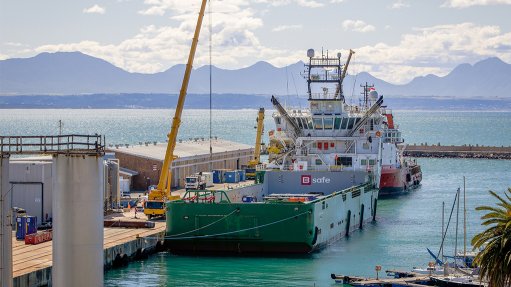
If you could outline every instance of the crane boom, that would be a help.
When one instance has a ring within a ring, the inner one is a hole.
[[[263,132],[264,124],[264,116],[265,110],[264,108],[260,108],[258,114],[257,122],[256,143],[255,141],[254,158],[249,162],[249,166],[254,166],[260,163],[260,162],[261,140]]]
[[[199,36],[207,0],[202,0],[202,2],[196,26],[188,59],[178,100],[175,112],[173,119],[170,133],[168,135],[168,142],[165,157],[161,171],[159,181],[157,188],[160,192],[164,190],[167,180],[167,176],[170,176],[168,172],[173,160],[177,136],[181,120],[181,116],[185,100],[194,58]]]
[[[287,112],[275,96],[272,96],[271,101],[274,106],[287,123],[292,129],[293,134],[293,140],[294,140],[301,135],[301,130],[295,121],[291,118]]]
[[[354,51],[350,49],[347,61],[344,67],[342,75],[340,81],[342,86],[342,83],[346,75],[348,66],[349,66],[350,61],[352,56],[355,52]]]

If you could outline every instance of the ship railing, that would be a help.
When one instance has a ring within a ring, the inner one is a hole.
[[[332,99],[336,100],[340,100],[340,97],[334,93],[312,93],[309,95],[309,99],[316,100],[322,100],[327,99],[332,100]]]
[[[393,114],[392,110],[390,109],[386,109],[388,108],[381,107],[380,110],[381,110],[381,114],[387,115],[386,114],[390,115]]]
[[[261,171],[266,170],[266,165],[262,163],[261,164],[257,164],[256,167],[256,171]]]
[[[72,134],[68,135],[44,136],[0,136],[0,154],[17,155],[24,155],[28,154],[37,155],[42,155],[46,154],[51,155],[59,154],[72,155],[103,155],[105,151],[105,140],[103,136],[97,134],[93,135],[83,135]]]
[[[282,166],[281,170],[288,171],[342,171],[344,168],[344,166],[340,165],[331,165],[313,166],[307,166],[307,168],[305,169],[295,169],[293,164],[289,165],[288,166],[287,164]]]
[[[338,81],[339,79],[339,75],[337,74],[326,74],[328,75],[322,74],[311,74],[310,76],[310,80],[313,81]]]
[[[340,60],[341,59],[335,58],[314,58],[310,60],[310,66],[339,66],[341,65]]]
[[[364,114],[367,110],[367,108],[362,106],[352,105],[347,105],[347,103],[344,107],[344,110],[349,113],[352,114],[358,115],[359,114]]]

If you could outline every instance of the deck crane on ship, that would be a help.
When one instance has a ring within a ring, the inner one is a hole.
[[[265,109],[260,107],[258,114],[258,116],[256,120],[257,124],[256,129],[256,139],[254,149],[254,155],[252,159],[248,162],[248,166],[245,170],[247,179],[255,179],[256,175],[256,169],[257,165],[261,164],[260,155],[261,153],[262,137],[264,130],[264,117]]]
[[[171,187],[170,181],[171,179],[171,168],[173,160],[175,159],[174,152],[178,132],[181,121],[181,116],[186,96],[189,81],[196,49],[199,37],[205,10],[207,0],[202,0],[202,2],[196,26],[184,75],[174,116],[172,122],[171,130],[168,136],[168,142],[166,152],[157,187],[150,192],[147,200],[144,204],[144,213],[150,218],[157,216],[165,216],[166,210],[166,201],[179,199],[180,197],[176,195],[171,195],[170,191]]]

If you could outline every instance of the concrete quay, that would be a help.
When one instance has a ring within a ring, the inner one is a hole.
[[[129,261],[136,259],[143,259],[163,246],[163,242],[165,230],[165,221],[157,222],[154,228],[145,228],[135,229],[129,228],[104,228],[104,268],[107,269],[114,267],[127,265]],[[13,233],[13,287],[27,287],[52,286],[52,241],[46,242],[36,245],[25,245],[24,241],[17,241]],[[134,218],[134,213],[126,213],[128,217],[122,220],[137,220],[128,218]]]
[[[409,145],[401,145],[400,148],[402,149],[405,156],[414,157],[423,157],[446,158],[473,158],[496,159],[504,159],[511,160],[511,146],[506,147],[504,146],[499,147],[495,146],[470,145],[456,146],[452,145],[448,146],[444,146],[439,143],[436,145],[429,145],[425,144],[415,145],[417,144]]]

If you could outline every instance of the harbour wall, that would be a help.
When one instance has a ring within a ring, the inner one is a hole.
[[[511,146],[506,147],[504,146],[499,147],[495,146],[469,145],[456,146],[452,145],[448,146],[439,144],[433,145],[429,145],[426,143],[418,145],[416,144],[410,145],[401,145],[400,148],[405,156],[414,157],[452,158],[473,158],[496,159],[504,159],[511,160]]]

